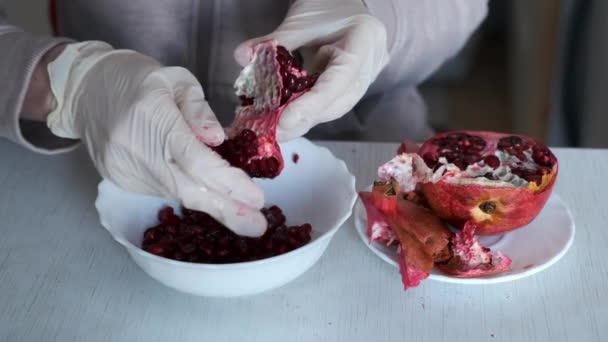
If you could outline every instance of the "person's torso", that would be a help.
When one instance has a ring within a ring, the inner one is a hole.
[[[201,82],[210,105],[222,123],[226,125],[232,120],[237,102],[233,86],[240,69],[233,56],[234,49],[245,40],[270,33],[280,24],[288,10],[288,1],[268,0],[128,0],[51,0],[56,14],[57,34],[79,40],[99,40],[107,42],[117,48],[131,49],[153,57],[163,64],[169,66],[182,66],[190,70]],[[311,137],[323,139],[339,139],[396,140],[407,137],[414,139],[428,134],[423,106],[414,87],[393,87],[369,97],[359,105],[360,110],[355,109],[356,115],[345,115],[342,119],[316,127]],[[382,124],[377,120],[386,120],[387,124]]]
[[[117,48],[131,49],[152,56],[164,65],[185,67],[195,74],[205,89],[206,95],[212,107],[223,122],[229,121],[233,115],[236,98],[234,94],[233,83],[237,76],[240,68],[233,58],[233,52],[237,45],[244,40],[269,33],[279,25],[287,10],[287,1],[265,0],[246,1],[236,0],[183,0],[161,1],[139,0],[105,0],[101,1],[81,0],[56,0],[57,26],[58,34],[78,40],[99,40],[107,42]]]

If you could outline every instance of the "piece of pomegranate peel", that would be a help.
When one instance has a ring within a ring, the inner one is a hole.
[[[268,178],[273,178],[279,175],[285,163],[276,139],[276,131],[280,117],[287,105],[309,90],[317,80],[318,74],[309,75],[301,66],[297,59],[288,51],[274,40],[262,41],[253,47],[254,52],[251,61],[241,72],[235,83],[236,95],[241,99],[241,105],[237,108],[235,120],[226,131],[228,139],[215,150],[232,165],[246,171],[251,177]]]
[[[397,257],[399,269],[401,276],[403,285],[405,290],[410,288],[419,286],[421,281],[429,277],[429,273],[424,271],[420,269],[415,265],[410,262],[408,258],[403,249],[399,247],[397,253]]]
[[[475,235],[476,227],[474,224],[467,222],[464,226],[462,230],[455,234],[452,239],[450,247],[453,255],[447,262],[436,264],[437,268],[442,272],[450,276],[465,278],[485,276],[503,272],[509,270],[512,262],[510,258],[499,252],[495,254],[491,253],[491,250],[481,245]]]
[[[546,146],[531,138],[519,135],[484,132],[462,132],[442,133],[425,142],[417,153],[402,153],[380,167],[377,173],[381,180],[398,182],[400,191],[407,192],[419,189],[434,212],[441,218],[458,227],[462,227],[465,222],[474,223],[477,227],[477,233],[481,235],[498,235],[525,226],[533,220],[544,206],[550,195],[558,172],[558,161]]]
[[[371,192],[360,192],[360,197],[366,209],[368,224],[367,234],[371,242],[375,240],[390,246],[396,242],[398,243],[397,258],[403,284],[405,289],[418,286],[422,280],[428,277],[434,263],[440,261],[446,261],[451,255],[447,245],[452,234],[444,223],[426,208],[395,194],[390,183],[376,182]]]
[[[398,244],[398,238],[389,225],[383,212],[374,205],[372,196],[373,196],[371,192],[360,192],[359,195],[362,202],[366,210],[367,220],[367,234],[370,242],[377,241],[388,246]]]
[[[387,220],[392,229],[398,232],[402,230],[407,232],[418,241],[420,242],[424,252],[432,257],[433,262],[442,262],[448,260],[451,256],[448,247],[449,242],[453,235],[446,224],[428,209],[402,198],[398,198],[398,210],[387,215]]]

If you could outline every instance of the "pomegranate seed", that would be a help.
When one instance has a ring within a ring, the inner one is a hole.
[[[293,153],[292,156],[292,160],[294,164],[297,164],[299,160],[299,155],[297,153]]]
[[[531,175],[530,178],[525,179],[531,182],[535,182],[539,187],[541,185],[542,181],[542,177],[538,175]]]
[[[252,105],[254,102],[253,98],[249,98],[243,95],[239,96],[240,101],[241,105],[241,106],[245,106]]]
[[[183,261],[186,260],[187,256],[187,255],[180,251],[176,251],[173,255],[172,259],[179,261]]]
[[[306,79],[301,79],[295,82],[295,85],[290,89],[295,92],[300,92],[308,88],[309,82],[310,82],[308,78]]]
[[[486,156],[483,160],[486,165],[494,169],[498,168],[500,166],[500,162],[499,158],[493,155],[488,155],[490,156]]]
[[[430,153],[430,152],[426,152],[422,157],[427,166],[431,168],[435,166],[437,163],[437,157]]]
[[[281,100],[280,104],[282,105],[284,104],[291,98],[292,94],[291,90],[287,89],[289,88],[284,88],[282,93]]]
[[[196,249],[196,245],[193,243],[184,243],[179,246],[182,253],[189,254],[195,251]]]
[[[174,236],[177,234],[177,230],[175,226],[168,225],[163,227],[162,228],[163,233],[168,234],[166,235]]]
[[[460,157],[460,154],[457,152],[450,152],[446,154],[445,153],[445,158],[446,158],[448,162],[452,163],[453,162]]]
[[[288,73],[284,79],[283,78],[284,84],[284,86],[288,89],[293,91],[296,87],[296,83],[298,82],[297,78],[293,75],[289,74]]]
[[[548,168],[542,167],[537,170],[537,174],[542,176],[543,175],[549,174],[552,171]]]
[[[172,207],[166,207],[162,209],[161,210],[158,215],[158,218],[161,223],[165,225],[170,224],[178,224],[180,220],[179,219],[175,214],[174,216],[174,211]]]
[[[516,146],[520,146],[524,142],[523,141],[520,137],[514,136],[510,136],[499,139],[497,146],[498,148],[502,150]]]
[[[467,165],[464,160],[460,159],[458,159],[453,162],[460,170],[466,170],[467,166]]]
[[[483,139],[479,138],[478,140],[474,139],[471,140],[473,141],[472,143],[468,148],[467,150],[470,152],[480,152],[486,147],[486,143]]]
[[[165,251],[162,247],[156,245],[154,246],[150,246],[146,251],[152,254],[153,254],[160,256],[164,256],[162,255],[166,252]]]
[[[161,231],[163,235],[161,235],[159,241],[158,241],[160,244],[171,245],[175,243],[175,239],[174,235],[169,234],[165,231]]]
[[[468,154],[464,156],[464,161],[466,164],[467,165],[471,165],[477,162],[478,158],[478,156],[472,154]]]
[[[156,239],[156,227],[152,228],[150,228],[145,231],[144,234],[144,240],[153,241],[157,240]]]

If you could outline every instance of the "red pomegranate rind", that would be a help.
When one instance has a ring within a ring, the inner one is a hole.
[[[398,240],[396,235],[390,227],[383,213],[378,208],[374,206],[372,199],[372,193],[368,192],[360,192],[359,195],[362,202],[366,210],[367,218],[367,234],[370,242],[377,241],[388,246],[398,244]]]
[[[454,225],[461,227],[466,221],[477,224],[477,235],[498,235],[526,225],[533,220],[544,206],[550,195],[558,173],[558,161],[545,145],[531,138],[519,135],[488,132],[471,132],[463,131],[440,134],[430,139],[421,146],[419,153],[429,167],[436,167],[439,157],[444,157],[462,170],[472,164],[489,166],[494,170],[497,163],[505,170],[508,165],[511,176],[527,181],[521,186],[507,186],[498,178],[497,173],[488,173],[463,184],[450,181],[445,177],[436,182],[425,182],[420,187],[430,206],[437,215]],[[498,153],[511,156],[510,159],[501,162],[497,157]],[[471,170],[483,170],[475,165]]]
[[[425,252],[423,244],[407,231],[397,226],[392,226],[393,230],[397,235],[399,240],[398,261],[399,265],[404,287],[407,288],[419,285],[420,281],[428,276],[434,265],[432,256]]]
[[[456,227],[462,227],[465,222],[471,222],[477,225],[477,233],[481,235],[499,235],[516,228],[522,227],[530,223],[535,218],[545,205],[552,191],[553,180],[546,189],[540,192],[533,192],[524,188],[495,188],[476,186],[467,186],[452,184],[444,182],[421,184],[422,190],[432,209],[436,214]],[[489,210],[483,208],[488,207],[495,209]]]
[[[460,232],[456,233],[451,242],[451,247],[453,256],[448,262],[437,264],[438,269],[442,272],[450,276],[466,278],[486,276],[507,271],[509,270],[512,262],[510,258],[500,253],[492,254],[490,249],[482,246],[475,235],[476,228],[474,224],[467,223]]]
[[[393,213],[397,211],[397,195],[392,184],[384,182],[375,182],[373,186],[371,196],[372,204],[379,210],[384,214]]]
[[[369,242],[376,241],[388,245],[394,245],[399,244],[397,259],[402,280],[405,289],[418,286],[422,280],[428,277],[429,273],[421,269],[421,265],[429,270],[432,268],[432,258],[423,251],[422,245],[406,232],[402,232],[403,237],[400,241],[396,234],[389,225],[383,213],[374,206],[372,199],[372,193],[368,192],[360,192],[359,195],[366,210],[368,226],[367,231]]]
[[[408,153],[416,153],[419,151],[420,147],[419,145],[412,141],[408,140],[404,140],[400,145],[397,151],[397,154]]]
[[[413,237],[420,242],[424,252],[432,257],[433,262],[446,261],[450,256],[448,248],[449,241],[453,234],[445,224],[435,215],[429,210],[404,199],[398,200],[398,210],[394,213],[385,216],[390,226],[397,231],[402,230],[406,231]]]
[[[261,42],[255,46],[251,62],[243,70],[235,83],[236,93],[241,100],[241,105],[237,108],[235,120],[227,130],[228,139],[215,150],[234,166],[242,168],[252,177],[273,178],[279,175],[283,168],[284,162],[279,146],[276,140],[276,130],[280,117],[287,105],[309,90],[315,83],[318,75],[309,75],[306,71],[302,70],[297,60],[285,48],[278,46],[275,40]],[[250,132],[245,138],[243,132]],[[252,134],[256,139],[251,139]]]
[[[419,269],[414,265],[408,262],[407,257],[401,248],[397,252],[397,257],[399,269],[401,276],[403,285],[405,290],[410,288],[419,286],[421,281],[426,279],[430,274]]]

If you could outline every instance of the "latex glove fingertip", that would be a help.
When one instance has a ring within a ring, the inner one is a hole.
[[[196,135],[199,141],[205,144],[213,147],[218,146],[223,143],[225,137],[225,133],[223,128],[219,123],[215,122],[210,122],[194,129]]]
[[[308,128],[307,130],[287,130],[283,129],[279,127],[278,126],[276,134],[278,143],[285,143],[298,138],[302,136],[308,132]]]
[[[267,228],[267,221],[263,214],[259,210],[250,211],[250,209],[246,207],[241,207],[236,215],[236,219],[233,226],[234,232],[242,236],[253,237],[260,237],[266,232]]]
[[[254,52],[254,48],[253,47],[255,43],[259,39],[252,39],[242,43],[235,49],[234,53],[234,57],[237,63],[243,67],[247,65],[250,62]]]

